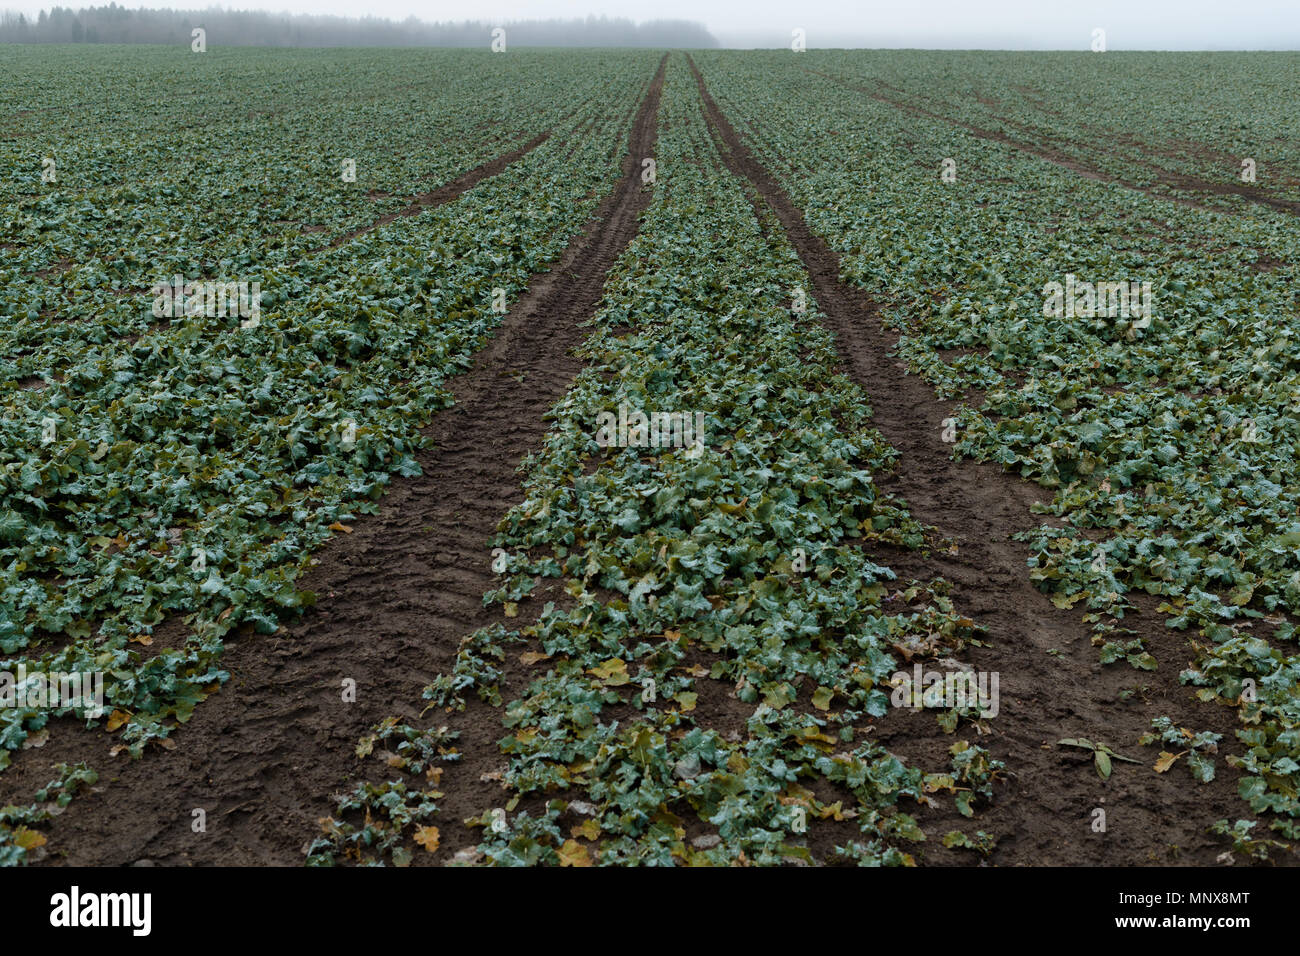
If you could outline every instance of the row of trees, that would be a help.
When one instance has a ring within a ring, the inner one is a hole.
[[[202,12],[161,9],[128,9],[113,2],[107,6],[78,9],[55,7],[34,19],[12,12],[0,13],[0,42],[37,43],[124,43],[189,44],[193,27],[203,27],[212,45],[253,46],[453,46],[460,47],[487,46],[493,26],[505,26],[509,46],[628,46],[692,48],[717,47],[717,41],[703,25],[681,20],[660,20],[637,23],[625,18],[548,19],[499,23],[475,22],[426,23],[413,17],[401,22],[371,17],[357,19],[329,16],[296,15],[211,8]]]

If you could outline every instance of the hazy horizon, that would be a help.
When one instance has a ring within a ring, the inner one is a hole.
[[[652,10],[633,0],[501,0],[480,6],[438,0],[423,5],[407,0],[371,0],[363,15],[401,22],[412,16],[427,24],[622,17],[633,21],[688,20],[703,26],[726,48],[781,48],[790,46],[793,29],[803,29],[807,48],[849,48],[1089,51],[1095,28],[1104,30],[1107,51],[1206,51],[1251,50],[1287,51],[1300,49],[1300,10],[1293,0],[1263,0],[1241,15],[1211,0],[1133,0],[1129,2],[1061,3],[1049,8],[1030,0],[1006,0],[978,5],[952,0],[935,0],[922,11],[881,4],[870,7],[820,0],[791,4],[765,0],[709,0],[660,0]],[[119,3],[122,8],[200,12],[216,7],[228,11],[359,18],[357,7],[343,0],[276,0],[222,5],[183,1],[166,3]],[[56,6],[74,10],[107,4],[56,4],[6,2],[1,9],[33,19]]]

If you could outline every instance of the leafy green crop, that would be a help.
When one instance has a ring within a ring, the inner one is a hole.
[[[508,303],[563,250],[616,178],[629,114],[657,60],[644,52],[566,60],[565,73],[545,80],[551,59],[526,55],[504,67],[482,56],[448,53],[445,65],[469,72],[483,103],[473,110],[451,89],[439,93],[449,112],[437,135],[446,152],[403,152],[393,137],[343,140],[369,149],[372,167],[391,149],[403,156],[380,182],[422,191],[554,124],[553,137],[451,203],[388,222],[332,248],[320,244],[381,220],[382,210],[322,159],[296,171],[283,167],[288,155],[325,154],[333,123],[353,127],[352,106],[342,103],[303,141],[299,125],[226,166],[148,147],[110,150],[99,126],[74,138],[81,152],[62,155],[58,182],[39,182],[40,162],[12,141],[0,143],[0,163],[15,170],[6,217],[16,242],[0,251],[0,403],[0,671],[103,672],[110,727],[136,756],[150,739],[164,736],[227,677],[218,663],[223,635],[236,626],[267,634],[314,599],[294,585],[317,545],[357,514],[373,512],[392,474],[414,476],[422,426],[451,400],[445,380],[466,367],[502,318],[493,301]],[[259,281],[263,292],[260,324],[245,329],[237,317],[182,316],[153,321],[151,286],[175,272],[192,279]],[[257,106],[292,106],[300,123],[314,122],[324,107],[238,71],[242,58],[214,65]],[[264,190],[294,190],[276,217],[326,210],[331,229],[283,243],[266,234]],[[410,77],[411,61],[377,53],[338,55],[346,68],[384,88]],[[60,711],[18,707],[0,711],[0,748],[13,749]],[[157,85],[180,68],[158,50],[131,54]],[[85,261],[84,270],[32,276],[41,255]],[[168,617],[185,623],[176,646],[144,651]],[[125,180],[103,181],[101,164],[85,165],[97,145],[112,156]],[[538,111],[521,110],[514,84],[534,76]],[[129,235],[136,248],[110,262],[106,249]],[[228,95],[205,79],[193,82],[219,101]],[[118,206],[135,210],[137,232],[123,224]],[[236,220],[240,228],[215,231],[213,216]],[[266,124],[250,120],[236,128],[268,135]],[[94,333],[72,320],[93,313]],[[74,248],[59,244],[69,231],[82,237]],[[36,296],[27,280],[45,283]]]
[[[813,52],[799,58],[710,52],[697,57],[716,99],[801,208],[811,229],[841,255],[843,278],[875,296],[887,321],[902,332],[898,353],[945,398],[983,389],[983,399],[956,412],[956,453],[999,463],[1055,493],[1044,513],[1062,521],[1028,533],[1030,578],[1060,606],[1080,609],[1104,660],[1150,671],[1162,664],[1124,623],[1134,591],[1156,596],[1170,628],[1195,630],[1193,665],[1181,675],[1201,699],[1239,708],[1248,754],[1241,794],[1255,807],[1283,815],[1273,825],[1289,829],[1300,814],[1300,718],[1293,616],[1300,611],[1300,308],[1297,298],[1300,237],[1292,214],[1206,190],[1174,190],[1197,205],[1172,202],[1160,176],[1171,171],[1230,184],[1246,155],[1275,171],[1259,184],[1271,197],[1294,197],[1296,146],[1283,107],[1298,91],[1284,54],[1124,56]],[[1152,283],[1153,313],[1148,323],[1122,317],[1068,318],[1046,314],[1045,288],[1069,274],[1094,282],[1140,280]],[[1286,92],[1258,110],[1241,110],[1244,95],[1258,86]],[[945,157],[955,160],[955,182],[940,177]],[[1103,172],[1099,179],[1080,175],[1072,160]]]
[[[793,291],[811,284],[775,220],[756,216],[742,184],[722,169],[683,61],[671,65],[661,105],[657,184],[640,232],[611,274],[584,353],[589,364],[555,408],[544,448],[523,464],[525,499],[505,516],[495,543],[510,555],[502,587],[488,598],[513,603],[540,577],[560,577],[567,600],[547,603],[536,621],[511,633],[497,627],[467,637],[453,669],[426,689],[430,706],[456,713],[471,693],[501,710],[508,800],[472,820],[485,829],[478,851],[491,864],[645,865],[815,862],[805,834],[825,820],[854,820],[863,837],[839,849],[833,860],[871,865],[910,864],[912,856],[896,846],[926,839],[903,801],[924,805],[946,790],[968,816],[1000,767],[982,748],[956,743],[952,773],[926,776],[869,739],[873,723],[884,716],[901,656],[954,654],[975,636],[973,624],[955,612],[938,581],[903,587],[870,556],[874,542],[920,547],[924,529],[873,483],[895,455],[870,427],[867,396],[837,371],[833,343],[810,303],[806,314],[792,312]],[[601,448],[594,439],[600,414],[620,408],[704,413],[702,448]],[[524,686],[503,683],[507,658],[522,649],[530,674]],[[845,797],[824,799],[825,785]]]
[[[98,774],[83,763],[73,766],[57,764],[58,778],[36,792],[34,802],[24,807],[13,805],[0,807],[0,866],[24,865],[32,852],[44,853],[43,848],[48,838],[36,827],[62,812],[77,791],[94,785],[98,780]]]

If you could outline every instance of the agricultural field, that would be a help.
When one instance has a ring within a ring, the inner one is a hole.
[[[1300,59],[1290,53],[1007,53],[878,51],[287,49],[0,46],[0,681],[0,865],[428,866],[1288,866],[1300,861],[1300,214]]]

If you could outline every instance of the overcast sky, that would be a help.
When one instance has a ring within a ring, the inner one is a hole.
[[[620,16],[635,19],[684,18],[703,22],[725,46],[786,46],[795,27],[806,30],[808,48],[844,46],[1021,49],[1089,49],[1094,27],[1106,30],[1107,49],[1300,49],[1300,0],[1009,0],[897,0],[855,3],[848,0],[480,0],[317,0],[236,0],[221,5],[231,8],[351,16],[371,15],[400,19],[413,15],[427,21],[478,19],[499,20],[597,15]],[[128,1],[125,6],[200,9],[213,5],[209,0],[161,0],[146,4]],[[0,0],[0,7],[35,14],[52,3]],[[101,5],[108,0],[62,0],[63,7]]]

